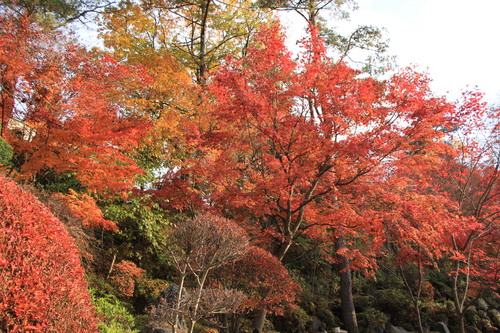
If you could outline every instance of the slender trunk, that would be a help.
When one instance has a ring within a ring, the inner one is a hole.
[[[230,321],[230,326],[229,333],[239,333],[241,320],[241,315],[238,315],[234,313],[231,315],[232,317]]]
[[[190,315],[191,319],[190,327],[189,329],[189,333],[193,333],[194,329],[194,327],[197,321],[196,318],[203,290],[204,284],[208,275],[209,271],[209,269],[207,269],[203,274],[200,280],[198,280],[198,290],[195,302],[192,310]]]
[[[407,280],[402,266],[399,266],[401,276],[413,302],[413,303],[417,317],[418,326],[419,330],[419,333],[424,333],[423,323],[422,321],[420,307],[420,299],[422,288],[423,279],[422,274],[422,269],[420,265],[419,266],[419,270],[418,274],[419,278],[418,283],[418,289],[416,295],[413,294],[413,291],[408,281]]]
[[[186,274],[186,273],[185,269],[182,273],[181,271],[181,277],[179,283],[179,289],[176,302],[175,309],[174,321],[172,327],[172,333],[176,333],[176,329],[178,328],[179,322],[179,317],[180,305],[182,297],[182,291],[183,291]]]
[[[460,301],[459,292],[459,287],[458,285],[460,264],[457,260],[456,274],[453,279],[453,284],[452,288],[454,296],[455,314],[457,318],[457,320],[459,324],[459,333],[466,333],[465,330],[464,313],[463,309],[463,305]]]
[[[345,255],[341,254],[337,254],[338,265],[338,270],[340,278],[340,289],[341,305],[343,316],[345,326],[349,333],[359,333],[359,331],[353,299],[352,288],[352,278],[351,271],[349,268],[349,262]],[[346,249],[343,236],[339,236],[335,238],[335,246],[337,250]]]
[[[466,304],[468,290],[469,286],[470,276],[471,257],[474,238],[470,238],[466,247],[468,250],[468,257],[467,255],[465,278],[464,284],[465,284],[462,296],[461,298],[460,294],[459,279],[461,268],[461,264],[458,259],[456,263],[455,273],[453,279],[452,289],[454,297],[455,311],[459,325],[460,333],[465,333],[465,322],[464,315],[467,308]],[[459,252],[459,248],[456,242],[454,235],[451,235],[452,241],[455,251]]]
[[[16,80],[9,72],[8,70],[4,70],[2,74],[1,83],[2,86],[1,91],[1,114],[0,133],[0,137],[5,138],[7,134],[7,127],[9,119],[12,117],[14,108],[14,94],[15,90]]]
[[[202,17],[200,33],[199,58],[198,78],[198,82],[201,86],[205,86],[206,82],[207,61],[206,58],[207,53],[206,48],[207,29],[208,21],[208,17],[210,6],[212,0],[206,0],[206,1],[202,8]]]
[[[259,309],[254,311],[254,318],[252,322],[252,329],[253,331],[262,332],[263,327],[266,319],[266,315],[267,311],[264,309]],[[274,251],[273,255],[281,262],[292,243],[291,239],[290,241],[280,244],[278,248]]]
[[[461,311],[457,309],[457,304],[455,303],[456,310],[455,311],[455,312],[459,326],[459,333],[466,333],[465,327],[465,323],[464,312]]]
[[[260,309],[262,310],[255,310],[254,313],[255,316],[252,322],[252,332],[262,332],[266,318],[266,310]]]
[[[109,279],[114,267],[115,262],[117,255],[117,253],[115,253],[113,257],[111,265],[106,278]]]

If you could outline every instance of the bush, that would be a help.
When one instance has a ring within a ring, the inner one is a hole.
[[[78,249],[62,223],[50,213],[49,209],[40,202],[30,193],[23,190],[12,181],[0,174],[0,245],[0,316],[0,332],[97,332],[97,320],[88,290],[88,286],[78,254]]]
[[[92,299],[97,311],[102,317],[103,321],[99,323],[99,331],[102,333],[137,333],[140,331],[135,329],[135,321],[134,316],[130,313],[125,304],[120,301],[115,295],[100,295],[97,291],[92,291],[93,296]]]
[[[5,165],[9,163],[12,158],[13,154],[13,150],[11,146],[2,138],[0,136],[0,164],[4,164]]]
[[[364,311],[358,314],[358,319],[360,327],[365,328],[367,332],[373,332],[377,329],[382,329],[388,321],[388,317],[385,314],[374,308],[368,308]]]

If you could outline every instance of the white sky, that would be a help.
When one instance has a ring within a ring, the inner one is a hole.
[[[421,70],[428,72],[433,81],[432,86],[434,91],[439,94],[446,94],[452,99],[458,98],[462,90],[476,86],[486,94],[486,100],[490,103],[500,104],[500,0],[356,0],[360,8],[352,13],[350,22],[331,22],[339,29],[352,31],[359,25],[372,25],[382,28],[386,28],[390,43],[389,53],[397,56],[397,62],[399,66],[418,65]]]

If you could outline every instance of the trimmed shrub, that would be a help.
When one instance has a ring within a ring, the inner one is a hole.
[[[0,332],[97,332],[97,320],[88,290],[88,286],[78,254],[78,249],[62,223],[40,202],[30,193],[23,190],[14,182],[0,174]]]

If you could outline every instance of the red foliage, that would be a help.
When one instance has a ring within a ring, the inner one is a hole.
[[[417,174],[425,164],[431,164],[435,155],[449,148],[442,140],[446,133],[442,128],[451,128],[459,124],[454,105],[431,93],[428,76],[407,69],[385,81],[364,78],[360,73],[341,62],[335,62],[327,57],[321,40],[314,36],[306,43],[304,56],[298,64],[293,62],[285,46],[278,27],[274,26],[259,32],[256,37],[256,46],[249,47],[246,57],[239,59],[230,59],[214,74],[208,88],[213,97],[212,122],[207,130],[200,129],[200,138],[197,143],[197,154],[190,162],[189,168],[181,168],[157,194],[172,199],[168,203],[178,209],[185,203],[231,213],[234,218],[248,224],[249,233],[281,260],[299,233],[317,233],[329,230],[354,230],[358,239],[368,230],[377,238],[375,244],[381,245],[384,230],[379,222],[377,229],[372,228],[374,213],[364,213],[370,204],[363,204],[365,190],[356,188],[361,183],[375,196],[379,194],[380,169],[391,170],[403,166],[408,156],[414,155],[425,148],[425,159],[420,159],[414,169]],[[361,267],[371,265],[368,261],[357,260]]]
[[[224,283],[225,287],[233,288],[245,292],[248,298],[243,305],[248,309],[262,309],[263,306],[267,311],[280,315],[288,308],[292,307],[296,300],[297,295],[301,289],[299,285],[292,281],[286,269],[280,261],[268,252],[258,247],[251,247],[247,254],[233,264],[224,266],[219,273],[219,277]]]
[[[24,176],[41,178],[53,174],[73,173],[80,182],[91,190],[102,192],[108,190],[117,191],[131,187],[137,174],[142,172],[130,155],[149,129],[149,124],[123,101],[122,90],[124,86],[134,84],[140,87],[141,73],[137,68],[122,66],[106,56],[93,55],[81,47],[70,41],[63,34],[42,30],[25,18],[3,13],[0,17],[0,62],[2,69],[2,86],[7,85],[10,90],[6,92],[2,89],[2,118],[4,123],[13,116],[17,117],[25,132],[29,131],[30,135],[4,131],[3,135],[13,147]]]
[[[0,316],[0,330],[7,332],[97,332],[97,321],[87,289],[87,282],[84,278],[84,272],[79,259],[78,250],[62,223],[51,214],[47,207],[40,203],[33,195],[22,190],[12,181],[0,174],[0,245]]]
[[[125,260],[115,265],[115,272],[112,278],[116,283],[121,294],[125,297],[132,297],[134,293],[136,280],[142,277],[144,270],[137,267],[135,263]]]

